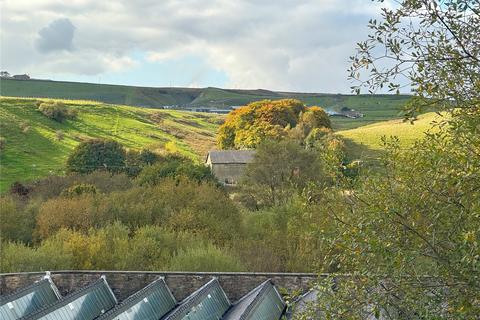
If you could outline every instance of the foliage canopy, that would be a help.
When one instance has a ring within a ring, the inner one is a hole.
[[[306,107],[303,103],[298,100],[292,99],[283,99],[281,100],[266,100],[254,102],[230,112],[225,122],[219,129],[217,137],[218,146],[223,149],[237,149],[254,148],[259,145],[262,141],[269,140],[279,140],[287,137],[292,129],[298,127],[303,127],[301,139],[303,140],[313,128],[324,127],[330,128],[331,124],[327,114],[319,107]]]

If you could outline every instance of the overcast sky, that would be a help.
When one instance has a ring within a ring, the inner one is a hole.
[[[233,88],[259,88],[295,91],[347,93],[351,84],[347,80],[348,57],[354,53],[356,42],[366,38],[368,20],[379,13],[379,6],[369,0],[319,0],[313,1],[291,0],[213,0],[19,0],[1,0],[1,69],[17,74],[27,73],[36,78],[152,86],[222,87]]]

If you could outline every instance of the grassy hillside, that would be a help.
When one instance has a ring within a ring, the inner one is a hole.
[[[181,152],[193,158],[201,159],[215,143],[215,132],[221,119],[214,115],[175,111],[159,110],[101,103],[90,101],[68,100],[63,101],[68,108],[75,108],[78,112],[77,119],[58,123],[41,114],[35,105],[37,99],[29,99],[0,97],[0,135],[5,139],[5,146],[0,155],[0,190],[4,191],[15,180],[31,180],[51,173],[62,174],[66,158],[75,146],[83,140],[93,137],[116,139],[128,148],[138,149],[148,147],[153,149],[176,148]]]
[[[301,100],[308,105],[318,105],[328,109],[339,110],[343,107],[353,108],[365,114],[363,119],[332,118],[335,129],[350,129],[381,121],[399,118],[402,107],[410,97],[403,95],[351,95],[308,93],[276,92],[265,90],[240,90],[213,88],[158,88],[97,84],[39,80],[22,80],[0,79],[0,94],[4,96],[29,97],[39,97],[69,99],[91,100],[114,104],[120,104],[145,107],[157,108],[168,105],[175,105],[185,108],[196,107],[219,108],[223,109],[232,106],[244,105],[253,101],[268,99],[295,98]]]
[[[407,147],[411,145],[416,141],[423,138],[426,132],[432,129],[432,124],[436,121],[441,121],[444,117],[432,112],[426,114],[420,115],[417,121],[412,124],[401,120],[393,120],[381,122],[353,129],[340,131],[337,134],[341,136],[346,142],[349,157],[362,159],[369,158],[374,158],[378,156],[383,146],[381,140],[383,136],[387,137],[398,136],[401,147]]]

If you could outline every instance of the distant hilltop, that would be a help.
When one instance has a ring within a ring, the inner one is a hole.
[[[226,89],[211,87],[201,88],[161,87],[146,87],[59,81],[32,79],[28,74],[11,76],[7,71],[1,73],[1,96],[90,100],[107,103],[164,109],[177,109],[204,112],[226,113],[239,106],[245,105],[254,101],[269,99],[273,100],[288,98],[299,99],[309,106],[318,105],[334,112],[342,113],[342,108],[361,111],[372,108],[390,105],[402,106],[411,97],[407,95],[394,95],[390,94],[376,95],[359,95],[320,93],[281,92],[262,89]]]

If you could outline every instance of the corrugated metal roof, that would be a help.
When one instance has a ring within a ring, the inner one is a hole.
[[[117,301],[105,278],[103,275],[100,279],[85,287],[67,296],[62,299],[39,310],[21,319],[30,320],[42,319],[49,320],[76,320],[80,319],[85,320],[92,320],[114,307],[116,305]]]
[[[221,287],[217,279],[214,278],[182,301],[179,306],[164,318],[164,320],[178,320],[182,319],[189,320],[219,320],[228,309],[230,307],[230,303],[225,293]]]
[[[132,295],[126,299],[120,304],[103,315],[98,318],[98,320],[132,320],[136,319],[149,320],[158,320],[174,308],[176,304],[176,301],[162,277]]]
[[[270,279],[269,279],[248,293],[237,302],[232,307],[226,315],[221,319],[228,320],[279,320],[286,306],[282,298],[272,283]]]
[[[61,296],[55,285],[48,276],[43,279],[29,286],[23,288],[7,296],[0,297],[0,319],[5,320],[10,320],[17,319],[30,314],[42,308],[59,300]]]
[[[229,164],[227,163],[246,164],[252,162],[255,154],[255,150],[222,150],[218,151],[209,151],[208,156],[207,154],[207,159],[210,158],[211,163],[216,164]]]

